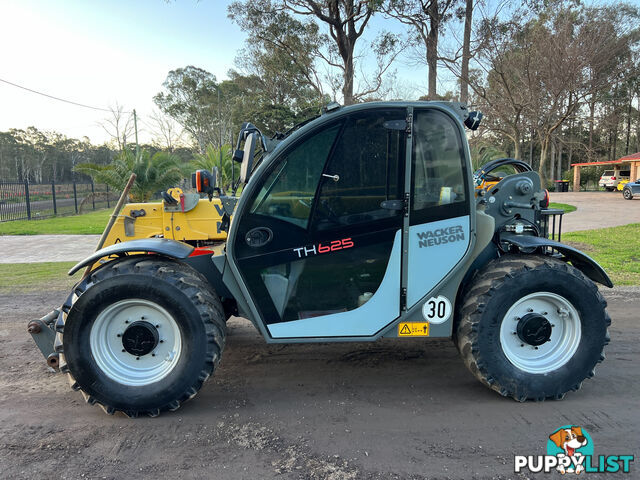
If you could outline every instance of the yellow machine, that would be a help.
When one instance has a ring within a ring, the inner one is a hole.
[[[197,247],[210,246],[223,243],[227,237],[226,231],[221,230],[225,209],[220,198],[202,199],[198,193],[185,193],[179,188],[172,188],[163,194],[163,201],[152,203],[130,203],[123,208],[104,243],[105,247],[122,242],[144,238],[161,237],[184,242]]]
[[[474,172],[474,179],[476,194],[482,190],[488,191],[500,182],[502,178],[513,173],[521,173],[531,171],[531,167],[523,161],[511,158],[498,158],[487,163]]]
[[[620,180],[616,188],[617,188],[618,191],[623,191],[626,184],[630,182],[630,180]]]

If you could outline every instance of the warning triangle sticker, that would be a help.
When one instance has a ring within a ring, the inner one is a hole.
[[[407,324],[404,324],[403,328],[400,330],[400,334],[403,335],[410,335],[411,333],[411,331]]]

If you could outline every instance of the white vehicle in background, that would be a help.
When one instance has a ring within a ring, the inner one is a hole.
[[[608,191],[613,191],[617,188],[618,184],[621,180],[629,181],[630,177],[630,170],[620,171],[616,174],[614,170],[605,170],[602,174],[599,180],[599,187],[604,188]]]

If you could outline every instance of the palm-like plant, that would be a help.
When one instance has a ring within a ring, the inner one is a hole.
[[[203,169],[213,171],[216,166],[219,170],[219,185],[228,188],[231,183],[232,164],[231,145],[223,145],[221,148],[217,148],[212,145],[208,145],[204,154],[195,154],[191,162],[191,166],[195,169]],[[220,159],[222,155],[222,165],[220,165]]]
[[[148,202],[155,193],[170,187],[174,186],[185,177],[179,159],[175,155],[165,152],[158,152],[152,156],[148,151],[142,150],[138,155],[132,150],[123,150],[116,156],[111,164],[105,165],[99,165],[91,163],[80,164],[75,167],[74,171],[88,175],[97,183],[105,183],[115,190],[122,192],[132,172],[136,174],[136,180],[130,192],[131,200],[139,202]]]

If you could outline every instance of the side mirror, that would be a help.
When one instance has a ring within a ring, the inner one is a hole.
[[[256,144],[258,140],[258,133],[250,133],[247,137],[244,145],[242,162],[240,172],[240,183],[245,184],[247,183],[251,174],[253,166],[255,151]]]

